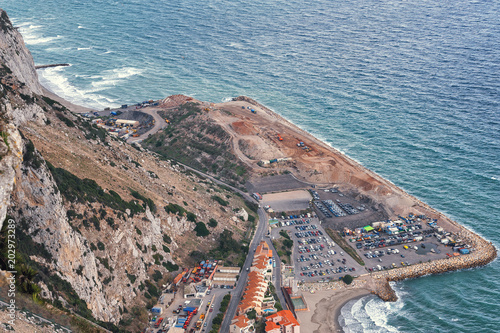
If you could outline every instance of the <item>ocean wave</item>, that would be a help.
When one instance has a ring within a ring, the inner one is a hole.
[[[402,286],[390,283],[395,290],[399,300],[395,302],[384,302],[378,298],[370,295],[356,300],[349,301],[341,310],[339,318],[339,323],[342,327],[343,331],[347,333],[356,332],[368,332],[372,333],[385,332],[400,332],[397,328],[388,323],[389,319],[395,315],[400,313],[404,305],[403,298],[407,295]]]
[[[90,92],[95,92],[101,90],[105,88],[114,86],[118,83],[125,79],[129,78],[133,76],[142,74],[143,70],[133,67],[122,67],[124,68],[119,68],[111,70],[104,71],[102,75],[97,75],[89,77],[94,80],[91,83],[91,85],[94,89]]]
[[[20,22],[15,24],[18,28],[23,37],[24,41],[26,45],[33,45],[46,44],[62,38],[62,35],[52,36],[43,36],[43,33],[39,31],[43,28],[43,26],[34,24],[31,22]]]
[[[91,91],[78,88],[73,85],[69,82],[68,77],[65,73],[65,68],[61,67],[53,67],[38,71],[39,77],[41,84],[49,90],[63,98],[76,104],[93,108],[100,109],[107,107],[117,107],[120,105],[115,101],[105,96],[98,94],[93,94]]]
[[[94,47],[78,47],[77,49],[78,51],[83,50],[89,50],[93,48]]]
[[[223,98],[222,98],[221,102],[225,103],[226,102],[232,101],[233,97],[225,97]]]

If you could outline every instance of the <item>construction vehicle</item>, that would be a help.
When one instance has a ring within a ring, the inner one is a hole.
[[[165,117],[165,122],[168,124],[171,122],[166,118]]]
[[[277,136],[279,140],[279,141],[283,141],[283,139],[280,134],[277,134]]]

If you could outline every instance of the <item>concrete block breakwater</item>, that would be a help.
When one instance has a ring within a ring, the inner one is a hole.
[[[420,277],[425,275],[446,273],[446,272],[483,266],[494,260],[497,256],[497,251],[491,242],[488,242],[474,233],[462,227],[462,229],[458,234],[461,238],[471,245],[473,250],[470,254],[427,262],[381,272],[372,275],[373,279],[378,279],[375,292],[383,301],[396,301],[397,297],[395,293],[389,285],[388,281],[398,281]]]

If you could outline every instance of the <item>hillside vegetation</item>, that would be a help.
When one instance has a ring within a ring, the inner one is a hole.
[[[169,127],[153,135],[143,142],[143,146],[159,154],[164,158],[173,159],[191,167],[218,177],[231,185],[239,187],[243,186],[246,180],[248,171],[245,165],[232,153],[231,136],[219,125],[215,123],[197,103],[189,102],[171,110],[158,112],[162,116],[170,121]]]

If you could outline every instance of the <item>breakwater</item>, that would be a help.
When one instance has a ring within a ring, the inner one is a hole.
[[[61,67],[70,66],[69,64],[65,63],[58,63],[60,64],[55,64],[39,65],[35,66],[35,69],[41,69],[54,67],[58,67],[63,66]]]
[[[487,241],[478,235],[461,226],[461,230],[457,233],[460,238],[472,246],[472,250],[470,254],[463,255],[416,264],[409,266],[389,270],[372,274],[372,278],[376,280],[376,285],[375,292],[383,301],[396,301],[397,297],[395,293],[389,285],[388,281],[398,281],[416,278],[427,275],[434,274],[439,274],[447,272],[484,266],[494,260],[497,256],[497,251],[493,244]]]
[[[460,225],[460,230],[457,234],[462,240],[471,245],[471,253],[464,255],[414,264],[410,266],[401,267],[369,274],[364,274],[354,280],[351,285],[347,285],[341,281],[317,282],[303,283],[298,285],[300,292],[316,292],[328,290],[334,290],[357,289],[363,288],[369,290],[374,294],[384,301],[393,302],[398,299],[396,294],[388,282],[416,278],[427,275],[437,274],[464,269],[468,269],[483,266],[494,260],[497,256],[497,251],[491,242],[487,241],[478,235]]]

